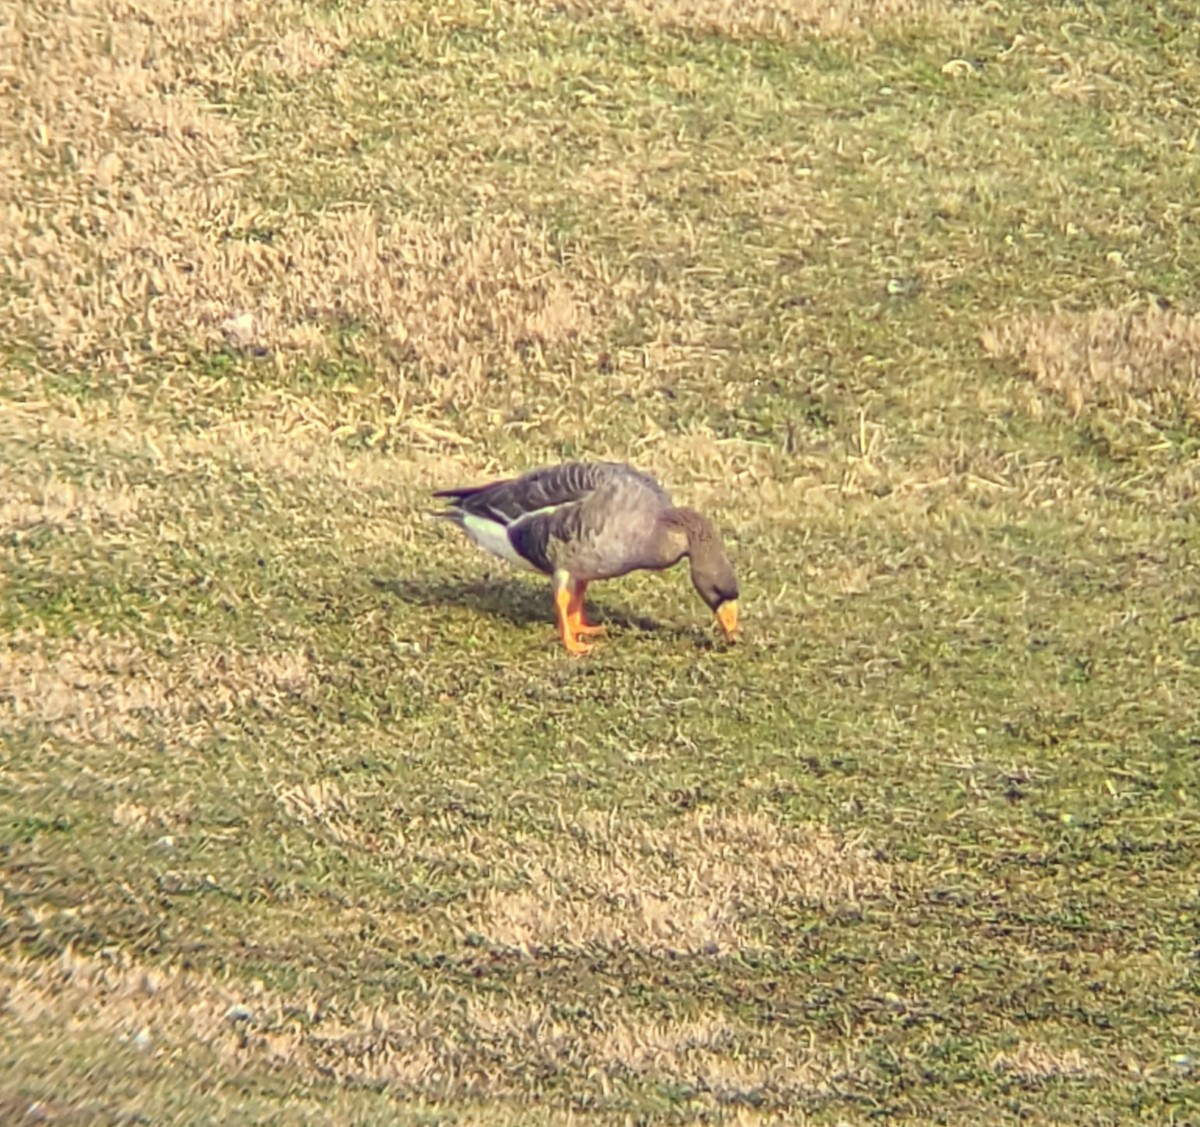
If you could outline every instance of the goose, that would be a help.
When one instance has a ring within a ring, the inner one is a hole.
[[[618,462],[570,462],[534,470],[521,476],[484,485],[442,490],[433,494],[448,506],[435,514],[456,524],[480,547],[518,567],[550,576],[561,641],[571,654],[582,655],[594,648],[581,639],[602,633],[605,628],[587,623],[584,611],[585,590],[592,581],[619,577],[636,570],[666,570],[687,556],[695,590],[712,611],[725,640],[732,642],[738,631],[738,582],[718,530],[706,516],[690,508],[675,508],[666,490],[650,475]]]

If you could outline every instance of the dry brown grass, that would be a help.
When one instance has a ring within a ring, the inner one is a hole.
[[[324,19],[301,4],[195,5],[161,2],[135,6],[106,0],[76,5],[21,5],[0,30],[0,72],[12,77],[0,90],[0,196],[0,275],[5,276],[0,318],[9,339],[36,345],[61,365],[99,364],[128,373],[152,356],[181,350],[230,348],[274,356],[277,361],[324,355],[357,333],[353,346],[386,363],[414,365],[432,379],[421,395],[440,401],[471,397],[496,365],[562,342],[587,329],[589,294],[552,262],[543,237],[516,217],[494,216],[468,229],[448,221],[429,223],[352,206],[304,214],[265,214],[246,187],[256,158],[243,148],[236,124],[208,103],[207,88],[248,82],[256,70],[297,75],[333,61],[353,37],[383,26],[382,8],[367,8],[354,19]],[[394,391],[395,411],[404,412],[408,383],[402,378]]]
[[[340,330],[366,327],[372,346],[382,347],[394,362],[415,361],[426,375],[420,394],[433,392],[450,405],[477,396],[496,362],[569,340],[586,328],[589,318],[586,294],[551,263],[544,241],[516,219],[491,219],[478,230],[459,233],[449,222],[437,226],[396,218],[385,228],[367,208],[284,222],[268,246],[231,230],[224,246],[198,249],[193,274],[166,288],[165,316],[173,312],[181,331],[201,329],[201,342],[211,345],[218,330],[236,347],[280,355],[298,351],[319,354]],[[399,381],[394,411],[405,412],[409,383]]]
[[[34,725],[51,737],[71,743],[101,743],[136,738],[149,725],[171,725],[178,735],[197,723],[204,725],[252,705],[269,711],[282,700],[302,698],[316,685],[308,654],[299,648],[278,652],[248,653],[212,646],[197,646],[168,660],[138,645],[91,632],[79,639],[56,645],[26,634],[9,635],[0,651],[0,734]]]
[[[24,466],[21,473],[7,466],[0,467],[0,534],[19,534],[46,528],[62,531],[73,529],[117,528],[136,524],[142,511],[142,501],[147,490],[143,487],[131,485],[117,474],[110,474],[105,482],[90,481],[82,485],[59,478],[53,471],[31,477]]]
[[[1172,445],[1166,432],[1182,429],[1200,433],[1200,318],[1154,308],[1148,311],[1127,309],[1020,316],[984,333],[983,343],[990,356],[1014,359],[1037,389],[1062,402],[1075,418],[1092,418],[1108,431],[1112,446],[1148,449]],[[1037,398],[1027,401],[1035,414],[1040,411]]]
[[[354,795],[348,793],[333,780],[320,779],[309,782],[302,782],[278,788],[277,798],[283,811],[303,825],[320,831],[332,840],[343,844],[362,845],[366,840],[355,823],[356,801]]]
[[[203,428],[178,427],[160,417],[146,417],[133,400],[79,402],[68,394],[48,393],[37,401],[0,403],[0,438],[25,449],[21,461],[0,466],[8,499],[3,510],[12,530],[47,526],[66,531],[86,525],[98,534],[133,526],[170,511],[178,518],[190,499],[173,478],[204,474],[216,464],[235,464],[253,472],[278,479],[323,482],[343,495],[368,489],[393,491],[413,483],[430,488],[472,463],[478,472],[496,472],[495,461],[450,456],[476,446],[473,440],[426,420],[402,413],[390,397],[351,393],[299,395],[285,389],[268,388],[249,394],[236,411],[211,415]],[[214,382],[197,374],[173,373],[169,392],[174,400],[199,414],[211,410]],[[70,448],[105,466],[81,483],[61,480],[54,465],[54,452]],[[383,440],[405,444],[405,458],[382,459],[371,449]],[[132,485],[128,480],[128,463],[149,460],[157,473]],[[345,441],[352,436],[368,450],[356,450]],[[359,535],[370,537],[376,530],[365,525]]]
[[[443,826],[416,818],[381,835],[355,797],[325,778],[295,783],[277,792],[282,811],[310,831],[380,855],[435,866],[464,866],[488,878],[488,885],[447,911],[458,934],[480,938],[491,946],[537,957],[563,951],[628,949],[648,953],[715,954],[756,947],[762,922],[774,912],[811,908],[835,911],[869,900],[895,901],[900,894],[897,875],[859,842],[847,842],[823,826],[786,826],[766,816],[707,811],[690,813],[660,830],[612,813],[580,811],[554,833],[514,837],[473,830],[446,841]]]
[[[490,942],[534,955],[559,948],[628,947],[652,952],[713,953],[755,946],[755,917],[788,905],[834,909],[868,898],[894,896],[895,877],[858,843],[846,843],[823,827],[786,827],[765,816],[699,812],[690,814],[668,828],[654,829],[614,814],[580,814],[551,841],[506,842],[488,862],[509,888],[487,892],[470,924]]]
[[[754,1028],[727,1017],[701,1013],[681,1018],[645,1019],[610,998],[584,1023],[515,998],[464,1005],[449,993],[431,999],[334,1010],[313,994],[286,996],[254,984],[225,983],[207,974],[143,964],[117,952],[93,959],[68,950],[55,962],[10,958],[0,962],[0,1008],[13,1029],[38,1042],[51,1042],[60,1029],[81,1043],[118,1042],[152,1063],[186,1052],[191,1060],[220,1068],[227,1077],[285,1070],[298,1083],[332,1078],[345,1087],[385,1085],[397,1095],[418,1094],[440,1099],[519,1097],[533,1068],[571,1077],[577,1093],[610,1094],[617,1083],[687,1083],[715,1103],[779,1103],[820,1094],[852,1070],[803,1037],[767,1027]]]
[[[106,1],[75,5],[19,5],[2,32],[3,68],[14,78],[3,87],[4,209],[0,219],[0,267],[7,277],[3,315],[10,335],[37,334],[35,339],[60,355],[82,360],[104,356],[116,364],[125,354],[155,346],[159,319],[154,307],[161,290],[192,269],[189,236],[209,226],[231,200],[230,180],[238,177],[235,127],[206,108],[195,88],[197,76],[186,60],[214,50],[232,29],[231,9],[217,5],[152,4],[144,10]]]
[[[620,11],[653,25],[694,29],[731,36],[788,36],[803,33],[837,36],[866,32],[888,23],[939,18],[963,18],[977,5],[959,0],[781,0],[672,0],[664,4],[641,0],[567,0],[566,7],[575,12]]]
[[[229,1064],[236,1062],[238,1039],[234,1024],[242,1010],[230,1008],[254,1005],[254,993],[225,988],[206,976],[145,966],[119,956],[114,959],[90,958],[68,951],[55,963],[38,963],[16,959],[0,963],[0,980],[3,984],[3,1008],[9,1020],[32,1029],[71,1028],[78,1036],[101,1035],[136,1042],[141,1034],[141,1047],[150,1048],[156,1041],[160,1047],[175,1037],[178,1045],[196,1041],[226,1057]],[[280,1013],[273,999],[266,1002],[275,1017]]]
[[[1042,1043],[1021,1041],[1015,1048],[998,1053],[993,1061],[993,1067],[997,1072],[1011,1074],[1028,1083],[1034,1083],[1062,1078],[1093,1079],[1102,1075],[1102,1071],[1078,1048],[1056,1049]]]

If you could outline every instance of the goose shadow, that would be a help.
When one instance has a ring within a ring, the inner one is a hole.
[[[513,579],[491,579],[462,582],[373,576],[374,587],[405,602],[426,606],[458,606],[520,625],[539,623],[554,624],[554,616],[549,586],[539,587]],[[628,614],[589,598],[588,607],[590,620],[615,628],[662,634],[680,631],[644,616]]]

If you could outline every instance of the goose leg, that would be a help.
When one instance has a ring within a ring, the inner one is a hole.
[[[584,580],[576,580],[571,593],[571,600],[568,606],[568,613],[572,620],[573,630],[576,635],[602,635],[607,629],[602,625],[593,625],[586,622],[584,611],[584,599],[588,581]]]
[[[553,578],[554,592],[554,600],[560,633],[564,645],[571,654],[580,655],[590,652],[592,647],[578,640],[578,633],[573,604],[575,597],[574,586],[568,572],[556,571]]]

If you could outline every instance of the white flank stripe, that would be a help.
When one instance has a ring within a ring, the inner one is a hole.
[[[507,528],[503,523],[470,514],[462,513],[462,526],[473,541],[487,551],[519,567],[533,571],[538,570],[517,553],[508,537]]]

